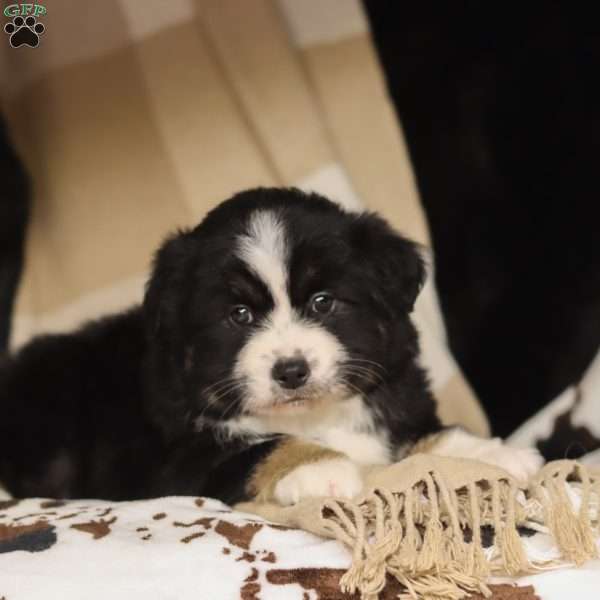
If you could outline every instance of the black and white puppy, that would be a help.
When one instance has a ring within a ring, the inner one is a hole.
[[[158,252],[142,307],[89,324],[75,333],[35,338],[0,370],[0,480],[16,496],[92,497],[128,499],[177,494],[209,495],[231,503],[261,492],[248,484],[263,462],[291,438],[326,450],[331,454],[287,470],[272,489],[276,501],[289,504],[305,496],[333,493],[350,496],[361,490],[360,464],[385,464],[403,457],[419,441],[442,431],[425,373],[419,365],[418,339],[409,316],[424,278],[424,266],[414,246],[375,215],[349,213],[324,198],[291,189],[257,189],[238,194],[211,211],[197,228],[173,235]],[[523,474],[538,467],[538,458],[455,430],[436,437],[436,451],[453,455],[478,455]]]

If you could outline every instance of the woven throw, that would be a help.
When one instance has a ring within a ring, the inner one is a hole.
[[[557,461],[549,463],[525,486],[498,467],[473,460],[418,454],[390,466],[373,468],[366,472],[365,492],[353,500],[334,498],[308,499],[288,508],[273,504],[245,503],[237,508],[258,514],[270,520],[339,540],[353,550],[352,565],[339,582],[344,592],[358,592],[363,600],[374,600],[384,588],[388,577],[393,576],[404,588],[399,598],[425,600],[459,600],[476,591],[487,597],[492,593],[487,584],[490,575],[521,575],[547,569],[576,564],[598,556],[600,477],[575,461]],[[528,553],[524,541],[524,532],[547,534],[559,551],[550,558]],[[489,533],[494,540],[486,545],[484,538]]]

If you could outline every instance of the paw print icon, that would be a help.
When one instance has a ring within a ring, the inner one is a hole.
[[[37,22],[36,18],[32,16],[25,18],[18,16],[4,26],[5,33],[9,35],[10,45],[15,48],[25,45],[34,48],[38,46],[39,42],[39,36],[43,34],[45,30],[44,24]]]

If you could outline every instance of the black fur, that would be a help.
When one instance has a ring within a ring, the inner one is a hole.
[[[313,292],[327,288],[340,300],[340,310],[322,323],[354,355],[381,363],[383,380],[359,378],[350,381],[362,390],[380,427],[387,429],[393,444],[400,445],[440,429],[424,372],[417,366],[418,340],[409,315],[425,274],[413,244],[396,234],[377,215],[350,215],[322,197],[304,194],[294,189],[259,189],[240,193],[210,212],[197,228],[173,235],[158,252],[143,306],[87,325],[73,334],[43,337],[30,342],[0,374],[0,478],[16,496],[95,497],[125,499],[174,494],[207,494],[231,503],[244,498],[244,486],[253,466],[276,444],[276,438],[254,444],[243,438],[222,439],[211,426],[195,432],[198,415],[215,424],[239,414],[242,408],[234,392],[224,401],[208,406],[206,388],[230,374],[235,358],[251,331],[233,327],[228,318],[232,306],[242,301],[252,306],[259,318],[273,306],[267,287],[251,273],[233,253],[236,237],[244,232],[248,217],[256,209],[276,209],[290,234],[290,298],[299,311]]]

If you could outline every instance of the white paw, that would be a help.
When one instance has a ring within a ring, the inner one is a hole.
[[[343,458],[333,458],[297,467],[278,482],[274,491],[275,498],[281,505],[291,505],[309,497],[324,497],[328,496],[350,498],[354,497],[362,490],[363,481],[359,467],[349,459]]]
[[[536,449],[532,448],[517,448],[508,446],[502,443],[500,439],[489,440],[490,443],[497,442],[487,447],[482,447],[479,454],[475,457],[484,462],[498,466],[510,473],[517,480],[523,482],[527,481],[539,471],[545,461]]]
[[[535,448],[518,448],[505,445],[500,438],[487,439],[479,438],[460,430],[456,430],[447,434],[433,451],[436,454],[474,459],[497,466],[505,470],[519,481],[523,482],[528,480],[539,471],[545,461]]]

